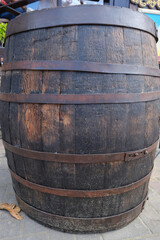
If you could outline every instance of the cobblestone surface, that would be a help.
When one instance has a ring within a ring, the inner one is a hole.
[[[19,221],[11,217],[7,211],[0,211],[0,240],[160,240],[160,154],[155,160],[155,164],[149,187],[149,199],[146,205],[144,210],[139,217],[127,226],[122,229],[115,231],[109,232],[102,234],[71,234],[59,232],[45,227],[32,220],[27,216],[23,212],[24,220]],[[4,149],[2,145],[2,141],[0,139],[0,202],[4,202],[11,203],[16,202],[13,190],[10,176],[6,162],[5,154]]]

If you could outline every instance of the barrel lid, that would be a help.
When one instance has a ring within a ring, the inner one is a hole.
[[[80,25],[99,25],[120,26],[134,29],[138,29],[149,33],[154,36],[157,41],[157,32],[155,24],[149,17],[142,13],[132,10],[133,9],[119,7],[94,5],[79,5],[81,6],[64,7],[60,7],[48,9],[39,10],[23,14],[17,17],[13,20],[9,22],[7,27],[6,38],[14,34],[23,32],[37,29],[55,27],[59,26]]]

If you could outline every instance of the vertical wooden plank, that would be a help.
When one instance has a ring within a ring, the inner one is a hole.
[[[152,170],[154,157],[153,154],[154,153],[150,153],[145,156],[139,159],[133,161],[127,162],[121,161],[113,162],[109,162],[105,164],[105,172],[104,187],[105,189],[112,188],[116,188],[118,187],[127,185],[137,181],[144,177]]]
[[[53,152],[59,152],[59,105],[51,104],[44,104],[41,106],[42,116],[42,139],[43,149],[44,151]],[[42,93],[44,93],[49,94],[54,93],[58,94],[60,91],[60,76],[61,78],[60,72],[53,72],[45,71],[43,74],[43,80]]]
[[[144,84],[144,91],[147,92],[155,92],[159,91],[160,87],[160,82],[158,77],[146,76],[145,75],[144,81],[145,79]]]
[[[109,114],[110,116],[107,123],[109,125],[108,128],[106,135],[106,140],[107,152],[113,153],[118,152],[126,151],[126,144],[127,135],[126,126],[123,122],[127,122],[128,114],[128,108],[127,104],[110,104],[108,108],[108,112],[105,114]]]
[[[41,136],[41,109],[40,105],[36,104],[21,104],[20,107],[20,138],[22,143],[22,147],[27,148],[29,148],[33,150],[40,150],[42,149]],[[42,73],[37,71],[23,71],[22,75],[21,86],[21,92],[27,94],[32,94],[41,92],[42,83]]]
[[[65,204],[66,202],[65,209],[66,209],[65,214],[66,217],[86,218],[92,218],[101,217],[102,199],[100,198],[77,198],[79,199],[68,197],[70,198],[65,198]]]
[[[145,114],[145,105],[146,104],[142,103],[133,104],[135,103],[131,104],[128,104],[128,115],[126,127],[126,131],[127,135],[126,140],[126,149],[127,151],[140,149],[144,147],[144,142]],[[141,32],[138,30],[136,30],[124,28],[124,42],[125,50],[124,63],[129,64],[142,65],[143,63],[143,59],[141,47]],[[142,92],[142,91],[144,87],[144,77],[142,76],[136,76],[128,75],[127,78],[127,88],[128,92],[135,93]]]
[[[76,165],[74,164],[68,164],[62,163],[62,168],[63,178],[62,185],[64,189],[77,189],[76,178],[77,180]],[[67,209],[67,206],[66,207]]]
[[[40,51],[42,51],[40,58],[45,60],[61,60],[62,58],[62,50],[63,32],[63,27],[57,27],[55,28],[49,29],[45,29],[45,33],[41,32],[40,34],[41,38],[42,36],[44,37],[46,36],[44,43],[44,48]],[[40,45],[39,46],[42,46],[42,42],[39,42]],[[37,48],[35,44],[35,49],[37,49],[38,45]]]
[[[10,120],[11,138],[11,142],[13,145],[17,145],[20,146],[19,131],[19,113],[18,108],[19,104],[17,103],[10,103]],[[12,71],[12,76],[11,89],[11,93],[16,94],[20,94],[21,92],[20,88],[22,75],[20,71]]]
[[[42,147],[43,151],[50,152],[59,152],[59,110],[60,106],[52,104],[44,104],[41,106],[42,118]],[[63,30],[60,26],[59,28],[47,29],[45,31],[45,37],[43,33],[40,33],[44,36],[39,38],[46,38],[44,42],[44,48],[42,50],[40,58],[50,60],[61,60],[62,54],[62,34]],[[62,188],[62,179],[63,177],[61,167],[61,163],[44,162],[44,166],[45,172],[43,176],[44,180],[46,186]],[[60,94],[60,85],[61,73],[57,71],[57,72],[44,71],[43,76],[42,93],[49,94]],[[49,197],[51,206],[58,209],[60,208],[56,199],[52,196],[47,196]],[[41,45],[42,41],[35,42],[35,49],[37,49],[37,44]]]
[[[67,153],[75,153],[75,106],[73,105],[61,105],[60,110],[60,121],[59,125],[60,129],[59,128],[60,134],[60,152]],[[78,35],[77,30],[78,26],[72,26],[70,27],[64,27],[63,30],[62,52],[62,60],[76,60],[77,58],[77,41]],[[75,85],[76,77],[77,73],[66,72],[62,72],[61,79],[61,89],[60,93],[65,94],[74,94],[75,92]]]
[[[128,120],[126,126],[127,135],[126,142],[126,147],[128,151],[132,151],[145,148],[144,147],[144,143],[145,121],[145,103],[134,103],[129,105],[128,118]]]
[[[141,40],[142,44],[141,47],[142,49],[143,63],[144,66],[149,67],[157,68],[159,67],[158,64],[158,59],[156,46],[156,42],[155,38],[151,35],[147,33],[142,31],[141,34]]]
[[[8,60],[9,51],[9,47],[10,37],[8,37],[5,42],[5,46],[4,57],[4,62],[5,64]]]
[[[60,123],[59,127],[60,135],[60,152],[66,153],[66,154],[70,153],[75,153],[75,106],[73,105],[68,105],[66,106],[62,105],[60,109]],[[63,188],[76,189],[76,168],[75,164],[68,164],[62,163],[63,181]]]
[[[158,112],[158,101],[154,101],[152,102],[146,102],[145,105],[145,147],[146,147],[152,144],[158,139],[158,131],[159,133],[158,126],[159,115]],[[147,33],[143,32],[141,32],[142,50],[143,62],[144,66],[149,67],[158,68],[157,52],[154,37]],[[157,78],[148,76],[145,76],[145,80],[144,87],[145,91],[148,92],[157,91],[159,88],[159,80],[157,83]]]
[[[107,118],[107,122],[108,128],[106,132],[106,140],[105,138],[106,144],[107,152],[113,153],[127,151],[126,143],[127,137],[128,132],[127,132],[125,123],[127,122],[128,116],[128,104],[109,104],[109,106],[106,106],[106,111],[107,109],[108,107],[108,111],[105,113],[110,116]],[[117,187],[125,184],[125,180],[127,177],[127,169],[126,171],[127,166],[121,162],[113,162],[115,163],[110,162],[112,163],[107,163],[105,164],[104,181],[104,189],[108,188]],[[113,197],[113,201],[117,201]],[[105,205],[107,203],[103,203],[105,207]]]
[[[9,37],[9,43],[7,44],[9,44],[8,48],[9,48],[8,54],[6,59],[8,63],[9,62],[13,62],[14,60],[15,55],[14,54],[14,50],[15,36],[13,35]]]
[[[44,104],[41,109],[42,113],[42,139],[43,151],[59,152],[59,110],[60,106],[59,105],[49,104]],[[61,27],[57,27],[59,28],[45,29],[45,36],[40,37],[41,41],[35,42],[35,50],[37,47],[37,43],[41,44],[43,40],[44,42],[45,46],[41,53],[41,56],[39,53],[39,58],[43,59],[45,58],[48,60],[61,60],[62,56],[62,42],[63,30]],[[53,94],[51,93],[59,94],[61,90],[60,89],[61,73],[57,71],[57,72],[44,71],[43,76],[42,93],[44,93]],[[44,30],[43,30],[40,35],[44,35]],[[51,45],[51,49],[47,47]],[[44,40],[46,37],[45,42]]]
[[[154,78],[150,76],[145,76],[144,79],[144,88],[145,92],[152,92],[153,90],[153,89],[155,78]]]
[[[42,119],[42,138],[43,150],[49,152],[59,152],[59,107],[58,105],[54,105],[48,104],[46,105],[42,105],[42,109],[41,109],[43,114]]]
[[[40,31],[38,30],[34,30],[36,31],[31,31],[25,32],[25,38],[24,36],[24,32],[13,35],[14,36],[14,40],[9,40],[12,41],[14,52],[14,61],[31,60],[33,60],[34,52],[33,44],[34,44],[35,39],[37,35],[37,31]],[[12,49],[10,46],[10,50]]]
[[[40,105],[36,104],[20,104],[19,107],[19,135],[20,139],[21,147],[28,149],[37,150],[41,151],[42,147],[41,136],[41,109]],[[31,72],[33,71],[23,71],[21,75],[21,82],[20,89],[21,93],[26,94],[32,94],[41,92],[42,84],[42,73],[37,71]],[[27,158],[23,158],[22,160],[21,158],[23,164],[25,176],[24,177],[29,180],[33,180],[33,182],[42,182],[41,177],[44,173],[43,162],[41,161],[37,161]],[[37,172],[40,172],[39,176],[37,176],[36,171],[37,168]]]
[[[154,108],[154,112],[153,113],[155,117],[154,120],[154,137],[153,142],[157,141],[157,140],[159,137],[159,111],[158,113],[159,108],[158,103],[159,105],[159,101],[155,101]]]
[[[15,146],[21,146],[19,135],[19,104],[17,103],[10,103],[10,128],[11,144]],[[20,89],[22,76],[21,71],[12,71],[11,91],[11,93],[16,94],[20,94],[21,92],[21,90]],[[23,157],[19,156],[20,155],[13,154],[16,170],[16,172],[19,176],[24,177],[25,177],[25,171],[24,166]]]
[[[14,49],[16,49],[16,53],[14,57],[15,62],[16,61],[25,60],[60,60],[62,56],[62,36],[63,28],[61,27],[56,27],[58,28],[40,29],[39,29],[32,31],[25,32],[25,38],[23,32],[18,34],[14,35],[14,39],[15,37],[14,43],[12,42],[14,45]],[[22,53],[23,50],[23,55]]]
[[[20,104],[19,109],[19,117],[20,141],[22,144],[21,146],[25,148],[31,148],[35,150],[40,149],[41,149],[41,137],[40,128],[41,122],[40,124],[41,113],[40,108],[39,106],[35,104]],[[39,30],[37,31],[33,31],[27,32],[25,33],[25,37],[22,37],[24,33],[20,33],[16,35],[15,34],[14,49],[14,60],[18,61],[22,60],[32,60],[34,56],[34,44],[32,44],[36,38],[39,32]],[[41,92],[42,84],[42,76],[41,72],[35,71],[22,71],[20,75],[21,77],[21,81],[19,87],[19,92],[23,94],[32,94]],[[15,80],[15,85],[16,83],[16,78]],[[23,55],[22,53],[23,50]]]
[[[96,154],[104,153],[106,150],[106,137],[107,121],[106,122],[107,115],[106,110],[104,105],[96,104],[98,105],[92,105],[86,106],[88,105],[77,106],[76,109],[76,153],[79,154]]]
[[[122,74],[107,74],[89,73],[76,73],[75,77],[74,75],[75,93],[78,94],[87,94],[100,93],[98,94],[105,93],[125,93],[126,91],[126,76]],[[71,92],[70,90],[69,94]]]
[[[102,217],[111,216],[114,214],[115,215],[119,213],[120,196],[121,195],[112,195],[114,196],[110,196],[104,197],[102,199],[102,211],[101,215]]]
[[[9,110],[10,104],[7,102],[2,102],[2,112],[3,116],[2,123],[1,128],[2,126],[2,139],[4,139],[6,141],[10,143],[10,133],[9,129],[10,131],[9,124]],[[2,74],[2,78],[1,91],[5,93],[9,93],[10,92],[11,76],[11,71],[6,71],[6,72]]]
[[[38,184],[45,185],[47,186],[47,184],[45,180],[46,171],[45,164],[43,161],[39,160],[32,159],[28,158],[22,158],[25,172],[25,177],[27,180]]]
[[[123,28],[119,27],[116,27],[108,26],[106,27],[105,28],[105,51],[104,51],[106,55],[106,59],[107,63],[123,63],[124,61],[124,37]]]
[[[11,143],[11,138],[10,133],[11,135],[10,122],[10,103],[6,102],[2,102],[1,104],[2,108],[2,115],[3,113],[1,125],[2,131],[2,139],[7,142],[10,143]],[[5,93],[10,93],[11,87],[11,81],[12,75],[11,71],[6,71],[6,72],[2,74],[2,78],[1,91]],[[6,154],[8,163],[8,166],[14,171],[16,171],[15,166],[14,158],[12,153],[10,151],[6,150]]]
[[[62,56],[62,34],[63,30],[60,26],[60,28],[45,29],[37,31],[36,39],[34,39],[33,48],[34,46],[34,59],[49,60],[61,60]],[[49,152],[59,152],[59,105],[49,104],[42,104],[41,107],[42,120],[41,125],[42,151]],[[58,187],[62,188],[62,177],[61,164],[57,163],[44,161],[42,167],[42,162],[40,168],[37,169],[43,168],[43,176],[41,182],[43,185],[53,187]],[[60,72],[56,72],[44,71],[42,79],[42,93],[49,94],[56,93],[56,94],[60,93],[60,80],[61,76]],[[55,200],[50,195],[50,200]],[[35,162],[36,166],[38,167],[38,162]],[[55,204],[57,207],[58,209],[58,204]],[[31,174],[33,179],[33,172],[32,174]],[[38,176],[40,173],[38,171]],[[43,49],[42,47],[43,44]]]
[[[50,152],[59,152],[59,144],[60,146],[59,139],[59,105],[51,104],[44,104],[41,106],[42,116],[42,143],[43,151]],[[46,186],[55,187],[62,187],[62,177],[63,179],[61,168],[61,163],[52,162],[44,162],[44,164],[45,172],[43,176],[45,183]],[[60,93],[60,80],[61,76],[60,72],[53,72],[45,71],[43,74],[43,78],[42,93],[50,94],[55,93],[57,94]]]
[[[105,165],[104,163],[98,164],[93,164],[89,163],[91,164],[77,164],[76,167],[76,186],[79,191],[80,189],[87,190],[92,190],[103,189],[104,181],[104,177]]]
[[[118,162],[109,162],[105,164],[105,172],[104,185],[104,189],[113,188],[115,188],[123,185],[127,185],[127,183],[125,183],[131,179],[129,179],[127,178],[128,174],[128,165],[122,162],[116,161]],[[131,177],[131,174],[130,175]],[[131,181],[132,183],[132,180]]]
[[[83,61],[96,62],[106,62],[106,51],[104,50],[105,48],[105,27],[103,26],[89,26],[85,25],[87,26],[78,26],[78,50],[77,48],[78,53],[77,60]]]
[[[106,142],[107,120],[108,116],[107,116],[104,105],[99,106],[95,105],[95,106],[90,105],[90,106],[83,105],[85,106],[77,106],[76,109],[76,153],[81,154],[89,154],[100,153],[104,152],[107,148],[106,147]],[[85,189],[89,190],[94,189],[94,190],[99,189],[104,189],[104,178],[105,164],[76,164],[76,185],[77,189]],[[84,213],[85,217],[96,217],[101,215],[102,205],[102,199],[96,199],[85,199],[84,201],[79,199],[75,205],[82,208]],[[78,210],[74,209],[78,217],[82,216],[82,212],[78,212]],[[91,211],[91,209],[95,209],[95,211]]]
[[[62,60],[76,60],[77,58],[77,40],[78,36],[77,29],[79,27],[75,26],[65,26],[67,27],[63,27],[63,31],[62,44]]]
[[[53,162],[44,162],[44,173],[42,178],[44,179],[43,181],[43,185],[55,188],[63,188],[63,178],[64,178],[62,169],[61,165],[62,165],[61,163]],[[36,168],[35,171],[36,173]],[[39,175],[38,173],[37,175]]]
[[[144,142],[145,122],[145,103],[135,103],[131,104],[128,104],[128,118],[126,128],[127,135],[126,142],[126,151],[140,149],[144,148]],[[135,76],[129,75],[127,77],[127,88],[128,92],[135,93],[140,93],[144,91],[144,77],[142,76],[137,76],[135,80]],[[138,138],[138,142],[137,140]]]
[[[68,154],[69,153],[75,153],[75,106],[73,105],[61,105],[59,114],[60,120],[59,124],[60,144],[60,152]],[[62,60],[77,60],[77,41],[78,37],[77,26],[68,26],[70,27],[65,27],[63,28],[62,51]],[[74,189],[76,189],[76,169],[75,164],[68,164],[62,163],[63,181],[63,188]],[[69,72],[62,72],[61,75],[61,89],[60,93],[63,94],[74,94],[75,92],[75,85],[76,77],[77,73]],[[65,204],[65,212],[66,212],[68,208],[68,204]],[[66,198],[65,201],[67,201]]]
[[[60,152],[65,153],[75,153],[75,106],[73,105],[61,105],[60,110],[60,120],[59,124],[60,142]],[[75,92],[75,82],[77,78],[77,73],[76,73],[65,72],[61,74],[61,93],[64,94],[74,94]]]
[[[108,117],[106,113],[104,105],[86,105],[80,106],[76,105],[76,114],[75,118],[76,124],[76,139],[75,137],[76,145],[76,154],[87,154],[101,153],[106,150],[106,139],[107,119]],[[104,183],[104,171],[105,169],[104,164],[76,164],[76,185],[77,189],[88,189],[86,190],[95,189],[93,190],[99,189],[103,189]],[[85,217],[100,217],[102,209],[102,199],[95,198],[97,199],[79,199],[77,203],[75,203],[74,210],[77,217],[81,217],[82,215]],[[90,92],[92,92],[92,84],[90,87]],[[77,208],[83,209],[83,211],[79,211]],[[82,92],[85,93],[85,91],[83,88]],[[71,214],[72,214],[72,209],[70,210]],[[94,208],[94,211],[90,210]],[[94,80],[93,85],[94,87]]]
[[[142,93],[144,91],[145,77],[146,76],[142,76],[138,75],[139,76],[131,75],[127,75],[126,78],[126,91],[130,93]]]
[[[22,147],[34,150],[40,150],[42,149],[41,138],[41,115],[41,110],[39,105],[37,104],[27,104],[23,105],[23,110],[21,105],[20,109],[21,113],[20,114],[20,133],[22,145]]]
[[[123,193],[119,195],[118,212],[122,213],[123,212],[127,211],[137,206],[138,205],[146,198],[147,194],[148,191],[146,186],[148,186],[148,180],[147,182],[137,188],[132,190],[125,193]]]
[[[105,152],[116,152],[121,151],[125,148],[126,130],[125,132],[124,122],[126,119],[127,106],[124,104],[106,104],[105,108],[106,122],[107,128],[103,131],[106,131],[105,140],[106,144],[106,148]],[[118,64],[123,64],[124,62],[125,47],[124,46],[124,32],[123,28],[119,27],[114,27],[106,26],[105,29],[106,54],[107,63]],[[127,85],[126,76],[122,74],[119,75],[115,74],[110,74],[106,76],[106,82],[103,87],[107,93],[125,93]]]
[[[124,43],[125,49],[124,62],[125,64],[129,64],[142,65],[143,63],[142,53],[141,44],[141,32],[138,30],[131,29],[127,28],[124,28]]]
[[[125,150],[126,132],[124,122],[127,118],[127,109],[126,104],[108,104],[104,105],[100,104],[98,105],[78,106],[76,108],[76,124],[77,128],[76,133],[76,152],[87,153],[86,148],[88,148],[88,151],[94,151],[94,153],[101,153],[121,151]],[[86,94],[91,92],[94,93],[99,93],[103,92],[108,93],[120,93],[126,92],[126,78],[122,75],[118,76],[114,75],[110,75],[104,76],[102,74],[98,77],[90,74],[91,76],[87,76],[85,83],[83,85],[83,76],[78,76],[79,78],[76,84],[76,93],[81,93]],[[97,82],[97,88],[95,87]],[[101,90],[103,85],[103,91]],[[100,81],[100,77],[102,78]]]
[[[154,90],[155,92],[160,90],[160,84],[159,77],[151,77],[152,84],[153,88],[153,92]]]
[[[63,29],[62,27],[59,27],[55,28],[43,29],[39,29],[30,32],[30,35],[26,33],[26,37],[28,37],[27,42],[27,47],[29,50],[28,59],[31,60],[60,60],[62,55],[62,33]]]
[[[20,136],[22,147],[28,149],[37,150],[41,151],[42,147],[41,138],[41,116],[40,112],[41,110],[39,105],[37,104],[22,104],[19,109],[20,113],[20,124],[19,122],[20,130]],[[26,158],[24,158],[25,176],[25,178],[29,180],[33,179],[33,182],[39,183],[43,183],[44,181],[44,165],[43,161],[37,161],[32,159]]]
[[[11,143],[11,139],[10,132],[11,134],[10,127],[10,103],[6,102],[2,102],[1,104],[2,108],[2,114],[3,114],[1,123],[2,135],[2,139],[7,142],[10,143]],[[4,73],[3,71],[2,76],[2,78],[1,91],[5,93],[10,93],[11,85],[11,81],[12,75],[11,71],[7,71]],[[8,165],[12,170],[16,172],[14,159],[13,155],[10,151],[6,150],[6,153]]]
[[[60,145],[60,152],[65,153],[75,153],[75,107],[72,105],[64,106],[63,104],[60,109]]]
[[[100,92],[105,93],[126,93],[127,84],[126,80],[126,76],[123,74],[107,74],[103,77],[104,79],[102,85],[102,91]],[[98,76],[102,78],[102,75],[101,74]]]
[[[65,216],[65,199],[67,198],[63,197],[62,197],[54,195],[46,194],[45,198],[47,198],[46,201],[46,202],[50,203],[48,205],[48,212],[50,212],[56,215]]]
[[[145,147],[149,146],[155,142],[158,138],[159,132],[158,115],[158,111],[157,107],[158,101],[156,104],[156,101],[152,101],[154,102],[149,102],[145,103]]]

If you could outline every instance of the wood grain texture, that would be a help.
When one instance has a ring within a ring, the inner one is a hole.
[[[68,217],[89,218],[93,218],[105,216],[110,216],[125,212],[131,209],[136,206],[145,199],[148,191],[148,181],[134,190],[131,190],[125,193],[113,195],[113,196],[90,198],[84,198],[60,197],[56,195],[52,195],[28,188],[20,183],[17,184],[16,180],[13,181],[16,182],[18,188],[16,191],[20,193],[20,198],[25,201],[29,198],[27,201],[28,203],[36,208],[49,213],[56,214]],[[48,201],[52,198],[52,202]],[[33,196],[30,199],[29,196]],[[136,195],[136,201],[134,200]],[[50,207],[51,205],[52,203],[52,207]]]
[[[82,105],[32,104],[3,103],[4,110],[6,109],[2,123],[3,139],[13,145],[37,151],[70,154],[97,154],[135,151],[151,146],[158,138],[158,101],[124,104],[86,104]],[[154,37],[148,33],[123,27],[79,25],[81,26],[72,26],[41,29],[16,34],[7,38],[6,62],[29,60],[55,60],[86,61],[98,63],[125,64],[158,68],[155,41]],[[133,183],[144,177],[152,170],[155,150],[133,161],[127,162],[123,161],[91,164],[72,164],[44,161],[20,157],[9,152],[8,158],[10,168],[24,179],[47,187],[77,190],[94,190],[115,188]],[[67,71],[36,71],[22,70],[5,72],[2,82],[2,92],[22,94],[75,94],[132,93],[154,92],[160,89],[159,78],[139,75],[91,73]],[[119,214],[134,208],[145,199],[148,189],[148,182],[136,189],[122,194],[100,198],[67,198],[35,191],[24,186],[13,179],[13,186],[18,196],[27,203],[38,209],[61,216],[84,218],[98,218]]]
[[[11,139],[10,122],[10,103],[5,102],[1,102],[1,112],[3,115],[3,117],[1,119],[2,139],[6,139],[7,142],[11,143]],[[11,89],[11,78],[12,74],[11,71],[6,71],[8,72],[2,73],[2,78],[1,89],[2,93],[3,91],[9,93]],[[12,153],[10,151],[6,150],[6,153],[8,165],[10,167],[16,172],[15,162],[14,161],[14,157]]]

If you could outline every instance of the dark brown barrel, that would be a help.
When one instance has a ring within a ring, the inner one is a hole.
[[[2,133],[13,184],[19,205],[29,216],[46,225],[63,231],[78,232],[101,232],[116,229],[126,225],[139,215],[143,208],[148,192],[148,185],[153,165],[158,137],[158,120],[157,101],[160,96],[160,86],[156,47],[157,36],[155,26],[151,19],[140,13],[125,8],[102,6],[77,6],[73,7],[60,8],[31,12],[18,17],[8,24],[6,41],[5,62],[3,69],[2,90],[0,96],[3,107]]]

